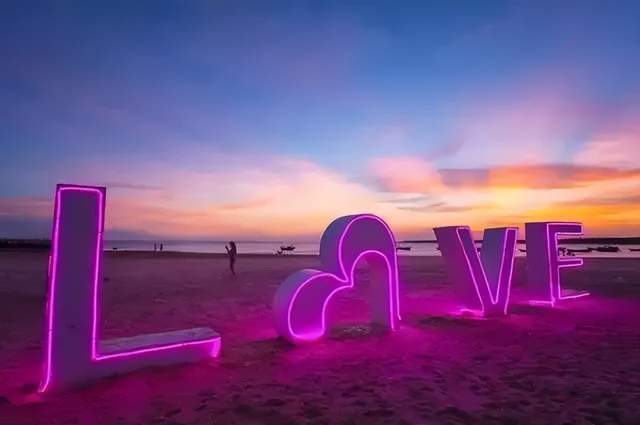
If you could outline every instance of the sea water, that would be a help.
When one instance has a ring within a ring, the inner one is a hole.
[[[157,249],[162,242],[164,251],[204,253],[226,253],[225,246],[228,242],[224,241],[166,241],[115,240],[104,242],[104,249],[110,251],[114,250],[123,251],[153,251],[155,242]],[[295,250],[285,254],[288,255],[319,255],[319,242],[271,241],[236,241],[239,254],[276,254],[280,247],[291,245],[295,246]],[[437,248],[437,242],[422,242],[418,243],[398,243],[403,247],[411,247],[410,251],[399,250],[397,255],[408,256],[439,256],[440,252]],[[605,253],[594,251],[587,253],[576,253],[575,255],[581,257],[611,257],[615,258],[626,257],[640,258],[640,251],[630,251],[630,248],[639,249],[640,245],[620,245],[621,252]],[[582,249],[598,246],[595,244],[578,244],[564,245],[560,245],[572,249]],[[517,244],[516,256],[522,256],[527,255],[520,250],[526,250],[525,244]]]

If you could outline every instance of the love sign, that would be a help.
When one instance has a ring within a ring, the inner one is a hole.
[[[56,191],[51,255],[49,263],[44,364],[39,391],[45,392],[73,386],[88,380],[150,366],[195,361],[220,355],[221,336],[207,327],[107,340],[100,339],[100,284],[106,188],[58,184]],[[368,213],[339,217],[329,225],[322,236],[320,246],[321,270],[305,269],[294,272],[277,289],[273,301],[274,323],[277,334],[294,344],[310,343],[324,337],[330,325],[327,310],[335,295],[354,288],[354,274],[358,264],[367,263],[370,273],[369,301],[372,309],[372,321],[390,330],[395,330],[400,320],[399,277],[395,238],[389,226],[379,217]],[[466,225],[434,228],[449,276],[455,285],[458,300],[464,309],[483,316],[507,315],[518,230],[512,227],[485,229],[481,254],[478,254],[470,229]],[[528,287],[531,302],[552,306],[563,300],[582,297],[589,293],[561,289],[560,268],[580,266],[583,260],[576,258],[558,258],[557,236],[582,234],[582,226],[578,223],[543,222],[526,224]]]

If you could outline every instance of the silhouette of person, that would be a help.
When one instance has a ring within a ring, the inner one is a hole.
[[[160,243],[159,250],[161,253],[163,250],[163,243]]]
[[[236,243],[233,241],[229,241],[229,245],[227,247],[225,244],[225,248],[227,252],[229,259],[229,263],[230,269],[232,273],[234,276],[236,275],[235,270],[235,263],[237,254],[237,250]]]

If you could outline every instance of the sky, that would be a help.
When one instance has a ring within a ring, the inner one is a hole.
[[[51,232],[54,193],[57,182],[107,186],[106,236],[110,239],[317,240],[328,223],[341,215],[368,212],[385,218],[399,238],[433,238],[432,227],[447,225],[470,225],[474,230],[544,220],[583,221],[587,236],[640,235],[640,3],[636,1],[291,1],[120,1],[0,2],[0,237],[49,237]]]

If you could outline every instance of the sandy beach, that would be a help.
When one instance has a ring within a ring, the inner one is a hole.
[[[555,310],[525,305],[521,291],[525,279],[524,258],[517,258],[510,316],[496,319],[477,320],[452,315],[453,294],[439,257],[400,257],[402,327],[397,332],[387,335],[367,326],[367,306],[362,296],[367,284],[367,269],[358,270],[358,289],[340,296],[331,312],[337,323],[328,339],[316,344],[294,348],[278,338],[272,327],[271,301],[276,288],[291,271],[320,264],[317,256],[240,256],[237,263],[238,277],[231,277],[224,256],[168,253],[105,253],[103,280],[103,336],[107,338],[209,325],[223,336],[222,357],[197,364],[150,369],[107,379],[67,393],[43,397],[35,394],[40,368],[47,252],[0,252],[0,424],[21,424],[453,424],[637,424],[640,416],[640,262],[636,259],[587,259],[581,269],[562,271],[565,287],[589,290],[593,296],[564,304]]]

